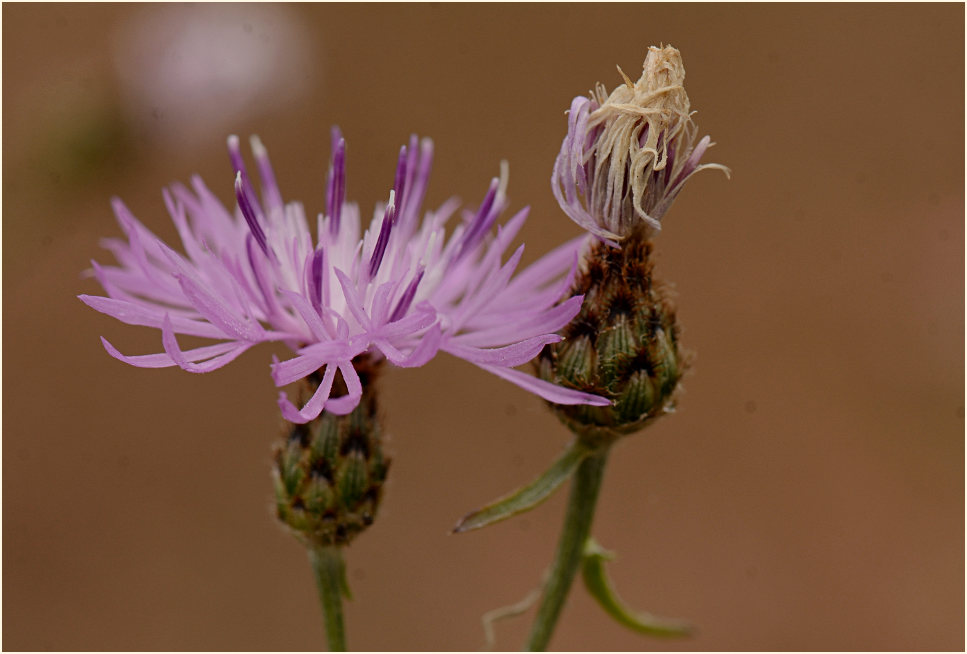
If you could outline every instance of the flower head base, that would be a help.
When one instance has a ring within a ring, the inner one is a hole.
[[[365,354],[401,367],[422,366],[441,351],[449,352],[556,403],[607,403],[604,399],[553,386],[512,368],[534,358],[544,345],[561,340],[555,333],[579,311],[581,297],[572,297],[559,304],[575,273],[580,241],[565,244],[514,277],[523,252],[522,245],[504,262],[502,258],[527,216],[526,208],[493,232],[498,218],[506,206],[505,182],[494,179],[477,211],[464,211],[463,220],[447,237],[445,225],[459,206],[452,200],[424,214],[422,206],[431,167],[432,143],[414,137],[401,149],[389,201],[378,205],[368,229],[363,232],[358,207],[345,201],[346,142],[334,128],[332,161],[327,184],[326,213],[318,215],[314,239],[301,204],[284,203],[265,149],[256,137],[251,140],[262,194],[260,198],[250,178],[236,138],[228,139],[238,208],[234,213],[227,210],[196,176],[190,189],[176,184],[163,197],[180,236],[185,254],[178,253],[149,231],[116,199],[113,207],[128,241],[110,239],[105,243],[120,263],[115,267],[92,266],[108,297],[79,296],[91,307],[127,323],[161,329],[163,353],[127,356],[102,339],[110,355],[132,365],[150,368],[176,366],[193,373],[219,369],[257,343],[281,340],[294,351],[294,357],[272,364],[272,377],[279,388],[319,372],[314,391],[300,409],[281,392],[279,402],[285,420],[303,425],[325,412],[347,416],[359,403],[365,391],[352,361]],[[216,343],[182,351],[176,335],[216,339]],[[345,395],[332,397],[334,382],[345,386]]]
[[[593,449],[641,429],[656,418],[674,410],[679,382],[687,367],[687,358],[679,351],[676,315],[666,286],[653,277],[650,241],[631,237],[620,249],[604,243],[594,243],[575,284],[574,292],[586,295],[581,312],[563,331],[564,341],[546,347],[537,362],[538,376],[548,381],[613,399],[612,407],[551,405],[556,414],[585,444]]]
[[[650,232],[660,229],[660,221],[690,176],[705,168],[717,168],[729,174],[728,169],[718,164],[698,164],[711,142],[707,135],[696,145],[697,128],[691,120],[689,100],[683,85],[685,72],[679,51],[671,46],[649,48],[640,79],[634,83],[622,72],[625,82],[609,94],[599,82],[589,98],[579,96],[573,100],[569,113],[568,131],[554,167],[552,187],[560,205],[569,217],[597,237],[616,245],[634,231],[640,229]]]
[[[381,428],[376,401],[375,378],[384,362],[364,355],[353,362],[364,389],[361,401],[348,415],[340,416],[327,412],[306,424],[286,424],[283,435],[275,450],[273,475],[275,488],[277,518],[308,546],[343,546],[373,523],[380,502],[389,464],[382,451]],[[314,393],[320,381],[319,375],[315,374],[298,382],[306,400]]]

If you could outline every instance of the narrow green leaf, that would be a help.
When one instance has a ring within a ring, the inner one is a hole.
[[[472,512],[463,517],[453,529],[453,533],[461,533],[482,527],[532,509],[543,501],[575,472],[578,466],[591,452],[576,441],[551,466],[547,471],[530,484],[482,508]]]
[[[635,612],[626,607],[614,591],[604,569],[604,561],[613,559],[614,555],[600,547],[593,538],[589,538],[585,546],[582,570],[585,584],[589,592],[599,603],[606,612],[620,624],[640,633],[654,636],[673,637],[690,635],[694,629],[684,621],[665,619],[646,613]]]

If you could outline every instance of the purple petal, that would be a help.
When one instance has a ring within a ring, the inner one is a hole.
[[[341,214],[345,196],[345,159],[346,143],[337,127],[332,128],[332,160],[327,187],[327,215],[330,221],[330,230],[333,235],[339,233],[340,229]]]
[[[399,286],[399,282],[393,281],[389,281],[378,286],[372,297],[370,316],[375,328],[378,329],[388,322],[390,301],[393,295]]]
[[[327,362],[349,360],[365,349],[365,345],[361,347],[341,341],[327,341],[312,344],[298,350],[298,356],[284,361],[276,361],[271,365],[273,382],[280,387],[298,380],[307,376],[323,367]]]
[[[407,355],[403,354],[386,340],[378,340],[374,343],[390,362],[399,367],[407,368],[412,367],[420,367],[426,364],[436,355],[442,340],[442,332],[439,325],[435,324],[421,339],[418,345]]]
[[[486,308],[488,304],[504,290],[520,261],[525,247],[522,243],[505,265],[495,274],[487,276],[481,283],[479,288],[470,297],[463,300],[456,315],[452,316],[453,329],[458,330],[470,319],[476,314]]]
[[[461,344],[479,347],[493,347],[517,340],[529,335],[556,332],[569,323],[580,310],[584,296],[573,296],[564,302],[538,314],[526,308],[512,316],[508,314],[501,320],[494,320],[495,325],[484,329],[474,329],[453,339]]]
[[[334,269],[335,274],[343,292],[349,311],[365,331],[370,331],[372,327],[371,322],[363,308],[353,283],[345,273],[338,269]]]
[[[223,302],[220,297],[204,287],[200,282],[182,274],[177,274],[177,278],[187,299],[209,322],[218,327],[226,334],[241,340],[252,342],[264,340],[265,332],[257,321],[239,316]]]
[[[157,257],[154,261],[149,261],[148,253],[146,249],[146,243],[153,248],[163,245],[162,241],[141,224],[118,198],[114,198],[111,203],[118,221],[128,238],[129,245],[123,249],[131,255],[147,278],[159,284],[163,284],[166,280],[161,273],[165,272],[158,267]]]
[[[258,137],[253,135],[250,140],[251,147],[255,157],[261,183],[264,203],[270,210],[275,209],[281,209],[283,206],[283,202],[268,155],[267,151]]]
[[[461,358],[479,365],[483,364],[510,367],[521,365],[529,361],[539,354],[545,345],[561,341],[561,337],[555,334],[544,334],[527,339],[518,343],[498,348],[478,348],[465,345],[452,341],[444,345],[441,349]]]
[[[271,364],[271,375],[276,386],[281,387],[306,377],[320,369],[327,363],[335,359],[334,355],[339,354],[341,349],[340,344],[330,343],[324,344],[333,346],[328,348],[320,348],[308,351],[300,351],[299,355],[281,362],[276,361]]]
[[[369,273],[370,277],[374,277],[379,269],[381,263],[385,252],[396,215],[396,203],[398,196],[392,191],[381,222],[381,226],[377,241],[369,265]]]
[[[378,333],[379,337],[385,339],[398,339],[413,335],[431,326],[439,318],[436,310],[428,303],[424,302],[417,306],[412,313],[397,321],[380,326]]]
[[[394,180],[393,193],[400,207],[402,206],[405,195],[407,191],[407,183],[408,172],[407,168],[408,158],[405,144],[400,150],[397,167]]]
[[[92,308],[100,312],[111,316],[127,324],[160,328],[165,314],[163,310],[153,305],[144,305],[116,299],[97,296],[79,295],[79,299]],[[214,325],[185,318],[174,317],[171,321],[177,333],[212,338],[226,338],[226,333]]]
[[[425,273],[425,266],[421,266],[416,274],[407,287],[397,304],[388,321],[395,322],[401,319],[409,309],[414,298],[418,287]]]
[[[423,139],[420,143],[418,170],[416,170],[412,181],[409,185],[409,189],[401,216],[411,224],[419,219],[419,211],[424,200],[433,161],[433,142],[429,139]],[[409,166],[407,170],[413,170],[414,166]],[[411,151],[415,152],[416,148],[411,146]]]
[[[514,369],[482,364],[476,364],[481,368],[510,382],[553,403],[567,405],[586,404],[594,406],[610,406],[612,402],[602,397],[555,385]]]
[[[110,356],[130,365],[143,368],[159,368],[170,367],[178,365],[167,353],[128,356],[121,353],[105,338],[101,337],[102,344]],[[188,361],[195,362],[215,357],[239,348],[239,344],[235,342],[226,342],[182,352],[183,358]]]
[[[324,249],[320,248],[313,252],[311,259],[309,281],[308,288],[310,301],[313,307],[317,312],[321,312],[321,308],[324,302],[323,293],[324,293],[323,278],[323,274],[325,259],[325,253]]]
[[[268,256],[269,252],[265,233],[260,224],[253,205],[244,189],[242,173],[240,170],[236,176],[235,189],[238,205],[247,223],[252,234],[255,238],[262,251]]]
[[[476,214],[463,236],[463,240],[456,259],[461,259],[470,251],[476,247],[480,240],[496,219],[497,212],[493,210],[499,184],[499,180],[495,177],[491,182],[489,189]]]
[[[281,310],[276,296],[274,284],[270,279],[267,260],[263,257],[256,257],[253,247],[255,238],[252,234],[248,234],[246,240],[246,257],[264,304],[265,315],[269,319],[280,314]]]
[[[347,387],[348,394],[335,399],[330,397],[325,406],[326,410],[336,415],[347,415],[358,406],[362,393],[362,388],[360,379],[351,362],[344,362],[339,364],[339,369],[343,376],[343,379]]]
[[[308,302],[301,295],[288,291],[283,291],[284,296],[300,315],[311,333],[312,337],[320,341],[327,341],[332,338],[332,334],[318,312],[310,306]]]
[[[221,355],[214,357],[203,363],[193,363],[186,358],[185,354],[179,347],[168,316],[166,314],[162,326],[162,342],[167,354],[183,370],[194,373],[205,373],[219,368],[227,364],[236,358],[251,346],[251,343],[236,343],[235,348]]]
[[[498,227],[497,236],[490,248],[498,251],[502,254],[506,249],[518,233],[520,229],[526,221],[529,215],[530,207],[525,207],[518,212],[513,216],[503,225]]]
[[[540,288],[558,279],[570,271],[571,275],[576,268],[578,255],[588,239],[587,235],[581,235],[556,248],[525,269],[508,284],[508,292],[516,292],[530,288]]]
[[[336,365],[329,363],[319,386],[304,407],[300,410],[290,401],[284,392],[280,392],[278,403],[284,419],[295,424],[304,424],[318,417],[322,412],[331,392],[336,370]]]
[[[162,193],[165,204],[178,232],[186,252],[191,260],[197,262],[201,261],[204,257],[204,251],[198,246],[198,241],[188,226],[184,203],[176,199],[168,189],[163,189]]]

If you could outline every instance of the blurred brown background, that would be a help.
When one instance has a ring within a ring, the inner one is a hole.
[[[685,344],[698,354],[677,414],[619,445],[609,467],[594,530],[601,544],[620,553],[610,570],[624,599],[637,608],[693,620],[702,631],[689,641],[651,641],[614,625],[576,585],[552,646],[571,650],[962,649],[964,642],[964,7],[960,5],[394,5],[202,6],[6,4],[3,8],[3,640],[6,649],[302,650],[325,646],[305,551],[272,520],[269,453],[279,421],[266,346],[212,375],[128,368],[102,351],[100,334],[131,354],[159,351],[159,333],[122,325],[85,307],[74,296],[101,290],[82,274],[91,260],[112,261],[98,239],[120,235],[108,202],[116,194],[153,230],[174,237],[159,190],[198,172],[226,203],[234,202],[224,137],[258,133],[269,147],[286,198],[302,200],[312,216],[323,207],[330,125],[339,123],[349,142],[348,194],[367,211],[389,191],[398,148],[412,131],[433,137],[438,148],[429,204],[454,194],[476,204],[503,158],[510,162],[512,206],[534,208],[522,236],[530,261],[579,231],[557,208],[548,183],[570,100],[599,81],[617,85],[616,63],[635,78],[648,44],[671,43],[683,51],[696,121],[718,143],[707,158],[731,166],[734,179],[707,172],[694,179],[668,216],[659,243],[658,272],[676,285]],[[371,650],[464,650],[482,647],[481,613],[520,599],[537,585],[554,549],[565,492],[531,513],[478,533],[447,535],[458,516],[537,475],[561,450],[569,435],[534,397],[461,361],[442,356],[421,370],[390,370],[381,389],[394,464],[381,516],[347,553],[354,600],[346,605],[350,647]],[[520,648],[533,613],[498,625],[498,648]]]

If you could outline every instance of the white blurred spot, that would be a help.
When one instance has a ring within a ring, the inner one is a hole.
[[[163,145],[178,148],[202,138],[220,141],[239,121],[270,112],[296,99],[307,91],[316,68],[309,35],[290,8],[278,5],[246,4],[148,5],[124,25],[117,36],[114,51],[125,115],[138,130],[160,138]]]

